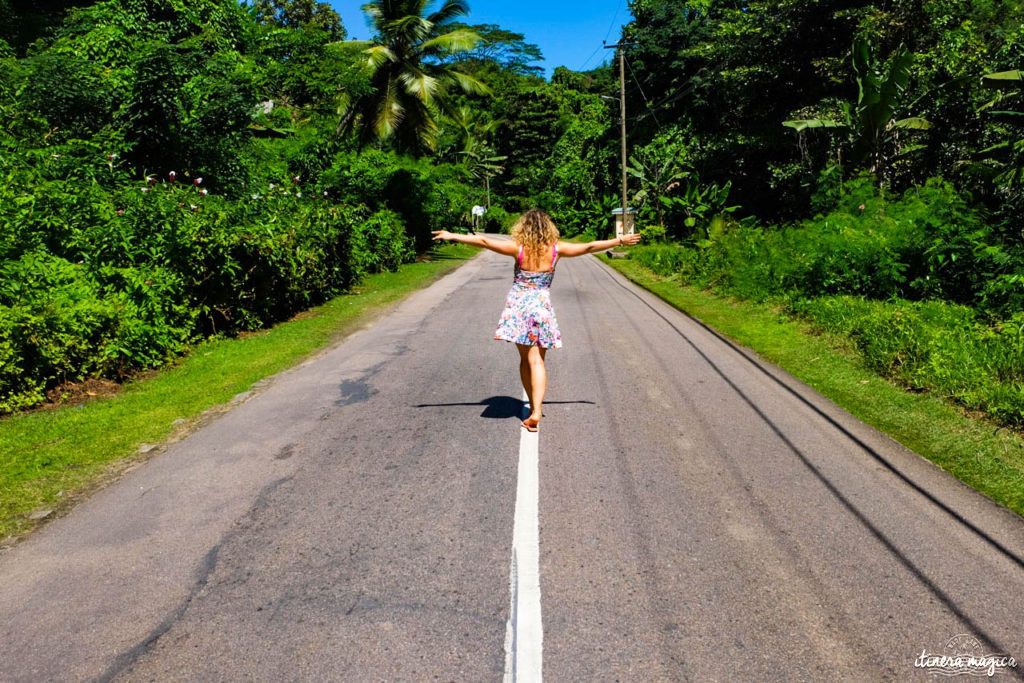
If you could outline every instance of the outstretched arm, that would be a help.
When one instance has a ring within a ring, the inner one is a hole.
[[[567,257],[579,256],[591,253],[595,253],[607,250],[617,246],[637,244],[640,240],[640,235],[637,233],[633,234],[627,234],[617,239],[594,241],[586,243],[581,243],[559,242],[558,249],[560,256]]]
[[[512,240],[500,240],[479,235],[472,235],[456,233],[452,233],[447,231],[432,231],[433,236],[433,240],[443,240],[460,242],[488,249],[504,255],[513,256],[517,255],[517,248],[515,244]]]

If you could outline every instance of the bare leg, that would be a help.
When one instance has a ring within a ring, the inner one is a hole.
[[[531,386],[530,369],[528,357],[528,353],[531,347],[519,344],[515,344],[520,355],[519,371],[521,380],[525,391],[528,398],[531,397]]]
[[[538,346],[529,348],[528,357],[531,381],[531,390],[529,394],[531,406],[531,413],[527,421],[533,424],[537,424],[541,418],[543,400],[546,390],[546,371],[544,360],[546,349]]]

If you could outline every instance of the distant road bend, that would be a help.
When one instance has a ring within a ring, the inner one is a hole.
[[[548,354],[549,389],[539,435],[528,435],[519,426],[524,401],[512,346],[490,339],[512,277],[512,261],[486,251],[361,331],[274,379],[267,388],[0,555],[0,680],[483,680],[718,681],[927,680],[920,655],[970,651],[1024,658],[1024,522],[775,368],[635,286],[591,256],[560,261],[551,292],[565,346]],[[1024,678],[1024,665],[997,671],[1002,679]]]

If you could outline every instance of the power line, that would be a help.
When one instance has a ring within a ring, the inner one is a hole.
[[[602,46],[597,47],[587,60],[584,63],[577,71],[581,73],[593,58],[600,50]]]
[[[621,9],[622,4],[622,0],[619,0],[617,7],[605,36],[603,40],[602,39],[602,44],[606,43],[609,36],[614,25],[618,15]]]
[[[652,106],[650,101],[646,96],[638,78],[637,77],[629,62],[623,54],[623,59],[633,79],[636,84],[643,99],[650,113],[653,117],[660,133],[662,129],[662,127],[656,115],[655,109]]]
[[[582,72],[594,57],[602,48],[605,44],[611,32],[622,6],[622,0],[619,0],[614,14],[607,30],[601,46],[597,47],[594,51],[577,71]]]

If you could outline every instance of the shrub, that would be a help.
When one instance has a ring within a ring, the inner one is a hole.
[[[636,261],[656,273],[663,276],[671,276],[679,274],[693,257],[693,250],[685,248],[677,244],[668,243],[660,244],[641,244],[632,248],[629,253],[629,258]]]
[[[315,195],[302,197],[298,184],[279,184],[243,202],[203,194],[197,184],[177,182],[133,184],[106,191],[95,183],[65,184],[38,179],[30,196],[20,182],[3,190],[12,201],[0,203],[0,223],[4,260],[0,275],[0,411],[9,411],[39,402],[49,387],[93,375],[119,378],[136,369],[156,366],[182,351],[199,335],[238,332],[275,322],[350,288],[362,274],[396,266],[412,257],[401,220],[392,212],[334,205]]]
[[[355,260],[360,273],[374,273],[386,270],[396,271],[401,264],[413,261],[415,254],[401,219],[396,213],[384,210],[373,213],[358,223],[356,232],[355,253]]]
[[[916,389],[926,389],[951,398],[968,408],[984,411],[1002,423],[1017,426],[1024,426],[1024,313],[1020,312],[994,325],[987,324],[969,307],[939,301],[915,302],[902,300],[876,301],[853,296],[794,299],[789,309],[814,323],[817,328],[848,336],[861,354],[866,366],[879,373]]]

